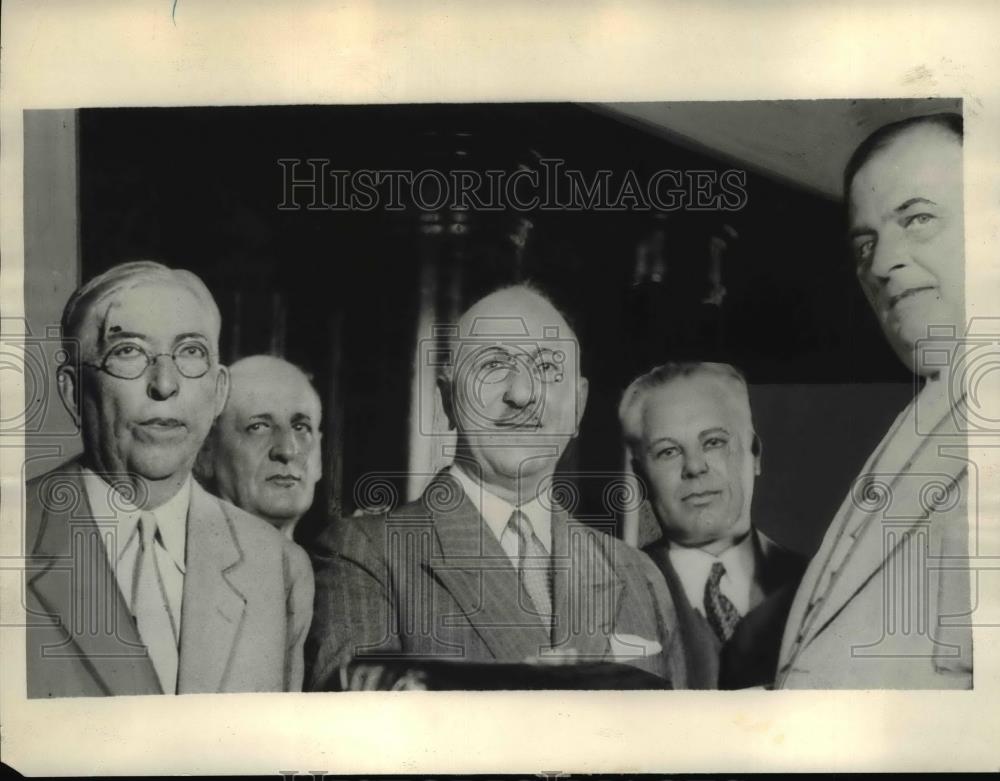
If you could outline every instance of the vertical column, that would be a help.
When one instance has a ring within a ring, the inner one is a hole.
[[[24,112],[23,199],[24,212],[25,418],[26,477],[30,478],[79,453],[81,449],[77,429],[57,396],[55,371],[59,358],[59,324],[63,306],[80,281],[78,116],[76,110],[32,110]]]

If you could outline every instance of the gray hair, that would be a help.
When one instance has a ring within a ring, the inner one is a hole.
[[[158,281],[180,286],[190,291],[201,303],[213,318],[214,328],[211,337],[217,350],[222,317],[211,293],[200,278],[193,273],[183,269],[173,269],[155,261],[143,260],[118,264],[80,286],[70,297],[64,308],[61,320],[63,344],[69,362],[76,354],[76,346],[81,340],[83,328],[88,316],[101,301],[121,291],[135,287],[145,282]]]

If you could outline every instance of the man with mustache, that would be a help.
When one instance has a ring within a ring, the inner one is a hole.
[[[844,181],[851,253],[857,276],[888,341],[902,362],[921,379],[923,386],[870,457],[835,518],[804,577],[790,613],[782,644],[776,685],[788,688],[885,688],[918,689],[971,688],[970,574],[968,568],[968,497],[971,492],[963,421],[967,419],[965,391],[951,369],[961,365],[964,328],[964,251],[962,174],[963,124],[959,115],[938,113],[883,126],[860,145],[846,167]]]
[[[337,688],[344,665],[352,659],[398,659],[510,665],[541,658],[571,663],[623,661],[680,687],[686,684],[683,658],[674,631],[676,616],[661,576],[645,555],[574,520],[555,500],[552,489],[556,465],[577,430],[587,399],[588,381],[580,374],[575,333],[547,297],[527,285],[516,285],[493,292],[472,305],[459,320],[451,341],[438,355],[438,389],[449,424],[457,433],[453,464],[432,478],[420,499],[378,516],[343,518],[320,539],[313,558],[318,581],[314,622],[307,645],[308,687]]]
[[[117,265],[81,286],[68,300],[61,319],[66,357],[57,374],[61,399],[82,430],[83,456],[28,483],[26,505],[27,605],[27,696],[46,697],[205,692],[300,690],[303,672],[302,649],[311,616],[313,580],[306,554],[265,522],[207,493],[191,477],[192,465],[213,421],[227,400],[228,372],[218,361],[219,311],[209,291],[195,274],[145,261]]]
[[[281,358],[259,355],[241,359],[229,366],[230,388],[228,400],[204,444],[195,465],[195,474],[206,488],[244,510],[269,522],[291,539],[296,524],[312,505],[315,487],[321,473],[320,437],[321,405],[318,395],[302,370]]]
[[[761,443],[753,427],[748,390],[742,374],[728,364],[691,362],[662,364],[633,381],[623,394],[618,413],[635,473],[644,481],[650,500],[640,509],[641,546],[662,571],[677,610],[691,688],[741,688],[772,683],[785,616],[806,562],[763,535],[751,522],[751,504],[755,477],[761,473]]]

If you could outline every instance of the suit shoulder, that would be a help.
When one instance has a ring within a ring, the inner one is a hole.
[[[387,525],[391,522],[404,522],[409,519],[426,518],[426,509],[419,499],[387,512],[377,513],[360,513],[334,519],[310,546],[310,551],[315,555],[325,555],[363,552],[366,549],[373,548],[381,551],[384,546]]]
[[[771,587],[777,587],[788,581],[797,580],[802,576],[809,562],[807,557],[776,542],[758,530],[757,534],[760,545],[761,560],[765,570],[764,577],[771,582]]]
[[[251,548],[259,549],[264,548],[279,549],[295,558],[306,556],[301,548],[271,524],[257,516],[242,509],[221,498],[210,495],[212,500],[217,502],[225,515],[230,519],[241,544]]]
[[[312,571],[308,556],[302,548],[270,523],[222,499],[212,496],[211,498],[218,502],[224,513],[230,520],[240,545],[250,560],[260,562],[268,560],[277,561],[275,557],[279,555],[286,577],[293,581],[299,581]]]
[[[590,535],[599,542],[605,552],[612,560],[615,569],[626,568],[637,570],[648,576],[657,571],[655,565],[645,553],[622,540],[606,532],[594,529],[580,524],[586,534]]]
[[[86,505],[86,499],[79,469],[75,460],[64,463],[25,482],[25,553],[32,552],[42,534],[45,521],[54,515],[68,514],[73,517]]]

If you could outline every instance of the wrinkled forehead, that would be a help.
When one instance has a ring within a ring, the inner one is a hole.
[[[261,366],[250,369],[238,366],[231,368],[230,379],[230,395],[223,414],[245,417],[257,415],[267,415],[286,422],[301,416],[307,417],[315,424],[319,423],[321,416],[321,400],[305,375],[295,367],[281,367]]]
[[[78,335],[85,346],[103,348],[120,336],[134,335],[149,341],[169,343],[184,335],[200,337],[207,341],[213,350],[217,350],[221,325],[217,309],[207,292],[198,290],[180,280],[138,278],[114,287],[90,303],[82,319]]]
[[[544,355],[557,354],[561,363],[569,367],[577,366],[579,347],[576,336],[566,321],[550,302],[530,289],[512,288],[495,292],[478,301],[463,314],[451,335],[452,362],[463,364],[467,361],[488,356],[491,350],[508,353],[513,357],[528,359]]]

